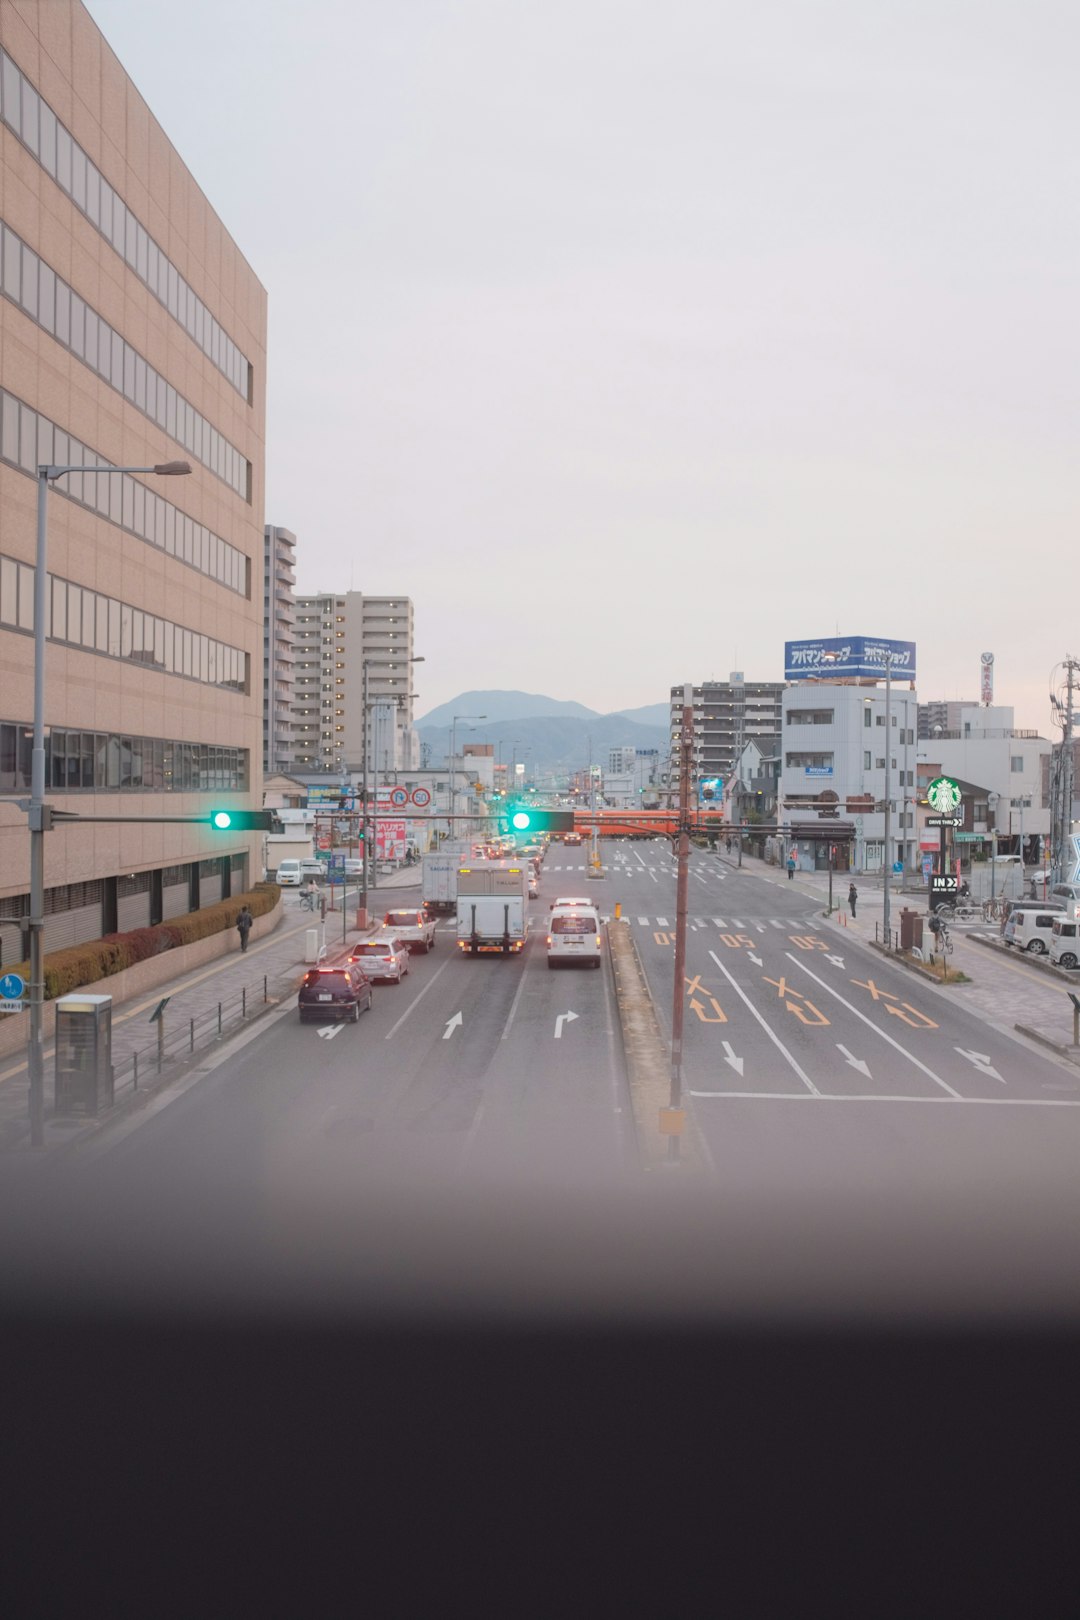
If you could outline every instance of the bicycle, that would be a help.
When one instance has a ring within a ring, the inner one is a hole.
[[[313,913],[317,910],[317,893],[313,891],[305,893],[300,893],[299,900],[300,909],[305,909]]]
[[[941,907],[937,913],[939,924],[938,928],[931,930],[933,942],[931,948],[931,954],[951,955],[953,951],[953,942],[946,922],[941,916]]]

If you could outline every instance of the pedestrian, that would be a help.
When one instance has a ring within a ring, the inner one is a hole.
[[[849,888],[848,898],[851,917],[854,919],[856,916],[857,890],[854,881],[852,881]]]
[[[796,862],[794,852],[788,855],[787,864],[788,881],[792,880],[796,869]]]
[[[237,917],[236,925],[240,938],[242,952],[246,952],[248,945],[248,939],[253,920],[252,915],[246,904],[241,909]]]

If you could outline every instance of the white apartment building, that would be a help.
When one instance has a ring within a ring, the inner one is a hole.
[[[335,772],[362,768],[366,750],[369,773],[416,769],[420,750],[413,726],[413,605],[410,597],[374,597],[350,590],[337,596],[324,593],[296,598],[295,679],[293,710],[293,755],[296,769]],[[364,665],[367,669],[368,715],[364,716]]]
[[[264,567],[263,590],[264,616],[263,656],[263,774],[288,773],[292,763],[292,727],[293,723],[295,610],[293,596],[296,536],[285,528],[267,525],[264,532]]]
[[[854,871],[880,871],[886,858],[913,871],[918,851],[916,794],[918,702],[914,689],[893,680],[888,700],[884,680],[859,682],[815,680],[800,681],[784,690],[778,819],[785,824],[827,822],[819,813],[831,804],[839,807],[839,821],[853,824],[855,836],[849,852]],[[801,868],[826,862],[827,846],[802,841],[797,854]],[[885,814],[886,758],[889,762],[891,815],[889,850],[885,851]]]
[[[983,706],[971,703],[959,705],[955,726],[945,727],[938,722],[932,723],[929,736],[918,744],[918,764],[939,766],[941,774],[973,784],[999,797],[990,819],[1000,835],[1020,834],[1022,808],[1024,837],[1050,834],[1047,760],[1054,744],[1035,731],[1015,728],[1012,706]]]

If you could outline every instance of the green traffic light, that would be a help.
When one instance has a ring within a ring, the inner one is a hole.
[[[231,812],[223,810],[218,810],[213,813],[212,818],[212,825],[219,830],[228,830],[232,825],[232,816]]]
[[[523,831],[528,829],[531,824],[531,818],[528,812],[519,810],[514,813],[511,818],[511,824],[515,831]]]

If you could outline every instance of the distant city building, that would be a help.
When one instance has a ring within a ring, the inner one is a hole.
[[[695,781],[706,778],[728,779],[747,742],[755,741],[765,755],[772,754],[779,745],[784,682],[747,682],[742,672],[732,672],[727,682],[705,682],[693,687],[694,754],[693,771]],[[671,687],[671,778],[674,785],[678,783],[681,758],[680,735],[684,688],[680,685]]]
[[[1050,834],[1049,763],[1053,744],[1034,730],[1015,728],[1013,707],[1000,705],[988,707],[974,702],[957,705],[956,726],[940,729],[918,745],[918,762],[938,765],[940,774],[976,784],[997,795],[997,805],[990,818],[1002,835],[1019,834],[1021,808],[1024,814],[1024,836]]]
[[[369,773],[417,768],[420,750],[413,724],[413,603],[407,596],[377,597],[350,590],[339,595],[324,593],[296,598],[293,721],[293,764],[299,769],[330,772],[362,768],[366,750]],[[364,662],[368,665],[368,716],[363,715]]]
[[[263,691],[263,774],[288,773],[292,762],[292,729],[293,721],[295,608],[293,599],[296,535],[284,528],[267,525],[264,531],[264,569],[263,592],[264,616]]]
[[[960,732],[962,711],[976,707],[974,703],[961,700],[939,700],[919,704],[918,717],[918,736],[920,740],[928,740],[940,732],[954,734]]]

